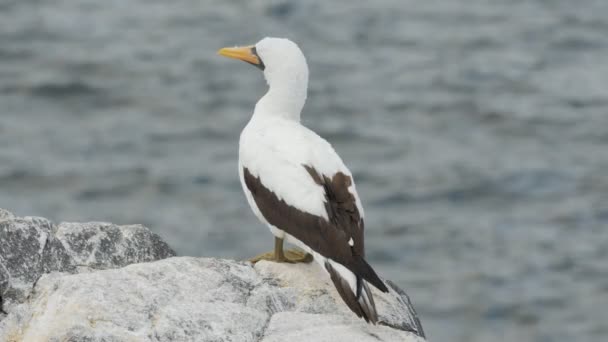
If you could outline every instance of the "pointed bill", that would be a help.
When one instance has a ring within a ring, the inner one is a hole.
[[[237,59],[244,61],[260,68],[263,70],[265,66],[257,54],[255,46],[251,45],[251,46],[236,47],[230,48],[223,48],[218,51],[218,54],[225,57]]]

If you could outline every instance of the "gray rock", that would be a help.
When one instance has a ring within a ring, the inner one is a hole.
[[[381,324],[373,327],[352,314],[339,297],[327,276],[317,264],[281,264],[262,261],[253,266],[247,262],[200,258],[181,257],[146,263],[130,265],[122,268],[74,274],[51,273],[42,276],[28,300],[14,308],[0,324],[0,341],[265,341],[332,341],[424,341],[422,329],[407,297],[392,286],[388,295],[374,291]]]
[[[247,262],[197,258],[167,258],[176,255],[159,237],[141,225],[119,226],[108,223],[63,223],[55,225],[47,219],[35,217],[16,217],[8,211],[0,209],[0,293],[5,303],[0,312],[0,341],[18,342],[57,341],[288,341],[424,341],[424,333],[410,300],[404,292],[388,281],[390,292],[386,294],[373,290],[379,316],[379,325],[373,326],[358,318],[345,306],[325,272],[316,264],[281,264],[262,261],[254,266]]]
[[[14,215],[10,212],[4,209],[0,208],[0,221],[8,219],[10,219],[14,218]]]
[[[108,223],[91,222],[89,223],[62,223],[57,226],[55,237],[60,241],[75,265],[101,269],[121,267],[131,264],[158,260],[177,255],[174,251],[158,236],[142,225],[126,225],[120,226]]]
[[[171,248],[157,236],[141,225],[119,226],[107,223],[63,223],[57,226],[45,218],[35,217],[16,217],[5,209],[0,209],[0,305],[1,312],[6,312],[13,306],[26,300],[36,282],[42,274],[55,271],[73,273],[84,267],[88,269],[103,269],[121,267],[134,263],[157,260],[176,255]]]
[[[368,324],[354,315],[343,302],[329,278],[316,263],[308,264],[280,264],[268,262],[259,262],[254,267],[265,281],[276,284],[281,291],[274,290],[261,292],[273,306],[292,308],[272,317],[266,335],[268,341],[336,341],[335,335],[344,336],[339,340],[352,341],[395,341],[417,341],[411,336],[418,336],[422,341],[425,336],[422,326],[408,296],[392,282],[388,281],[389,293],[383,293],[371,286],[379,317],[379,324],[375,327]],[[310,324],[294,326],[293,320],[298,321],[299,319],[310,320]],[[410,336],[410,340],[403,337]],[[407,336],[406,331],[412,334]]]

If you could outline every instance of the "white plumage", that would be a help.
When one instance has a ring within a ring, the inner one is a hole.
[[[330,178],[338,173],[347,177],[350,181],[347,191],[354,197],[356,218],[360,218],[361,237],[351,236],[342,236],[344,245],[336,246],[336,250],[340,249],[348,251],[358,244],[363,252],[362,232],[363,228],[363,209],[351,173],[329,143],[318,135],[300,123],[300,114],[307,96],[308,78],[308,68],[305,58],[296,44],[286,39],[266,38],[250,48],[252,55],[242,54],[244,50],[239,50],[238,54],[231,49],[219,53],[227,56],[242,59],[263,69],[269,87],[268,92],[257,102],[253,115],[241,134],[239,149],[239,174],[245,195],[254,213],[262,222],[267,224],[274,235],[296,245],[311,254],[324,270],[337,272],[340,278],[346,281],[352,293],[366,310],[371,310],[371,315],[357,314],[375,323],[377,319],[371,293],[359,274],[355,274],[347,265],[342,265],[327,255],[323,255],[280,227],[273,225],[258,205],[259,201],[252,192],[246,181],[245,171],[255,178],[280,201],[304,213],[310,214],[328,221],[332,221],[327,204],[330,189],[320,184],[304,166],[312,168],[319,174]]]
[[[265,115],[258,116],[258,106],[254,114],[241,134],[239,150],[239,170],[241,183],[249,204],[258,218],[267,225],[275,236],[282,238],[310,253],[320,265],[324,266],[327,258],[312,250],[302,242],[280,229],[269,224],[258,208],[250,190],[246,186],[243,175],[243,169],[247,168],[254,176],[259,177],[266,187],[287,203],[305,212],[328,219],[328,215],[325,206],[325,190],[315,182],[301,165],[313,165],[320,173],[332,175],[341,171],[347,175],[351,174],[331,145],[312,131],[293,120],[280,117],[276,118],[269,118]],[[355,290],[356,284],[354,274],[339,264],[336,268],[344,278],[349,280],[351,287]],[[357,200],[357,205],[363,218],[363,209],[354,185],[349,190]]]
[[[254,115],[241,134],[239,150],[239,169],[241,173],[241,179],[245,193],[249,193],[242,176],[243,167],[248,168],[255,176],[259,176],[265,185],[280,198],[301,210],[328,219],[325,204],[325,194],[324,189],[315,183],[302,165],[312,165],[319,173],[332,175],[338,172],[342,172],[347,175],[351,174],[331,145],[315,133],[299,123],[290,119],[280,118],[271,118],[256,115],[259,111],[257,106]],[[363,217],[363,209],[360,203],[354,184],[349,191],[356,197],[361,217]],[[256,203],[249,201],[253,208]]]
[[[239,172],[243,190],[252,209],[258,218],[268,225],[273,234],[278,237],[286,236],[287,241],[313,254],[322,267],[327,259],[312,250],[301,242],[278,228],[270,225],[260,212],[244,180],[242,168],[247,167],[254,176],[259,176],[264,185],[287,203],[301,210],[327,219],[324,189],[317,185],[302,166],[311,165],[322,174],[332,175],[340,171],[350,176],[350,172],[332,146],[324,139],[300,123],[300,115],[306,98],[308,83],[308,67],[304,56],[296,44],[286,39],[266,38],[256,44],[257,53],[266,66],[264,74],[270,90],[256,103],[253,115],[241,134],[239,144]],[[356,198],[360,216],[364,216],[362,207],[353,182],[351,192]],[[345,278],[354,278],[351,272],[342,267],[338,267]]]

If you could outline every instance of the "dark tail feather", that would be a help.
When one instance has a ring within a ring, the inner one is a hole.
[[[351,310],[359,317],[365,319],[366,322],[376,324],[378,320],[376,309],[372,294],[365,281],[359,276],[356,277],[357,285],[357,294],[353,293],[351,286],[346,279],[342,278],[338,271],[333,268],[329,262],[325,262],[325,266],[338,292],[343,300]]]
[[[377,313],[374,300],[370,289],[366,282],[362,278],[358,278],[357,280],[363,290],[359,296],[358,301],[361,307],[366,315],[373,324],[376,324],[378,320]]]
[[[379,277],[370,265],[362,258],[357,258],[354,263],[354,269],[358,271],[354,274],[358,274],[371,284],[381,291],[387,293],[388,289],[384,283]]]

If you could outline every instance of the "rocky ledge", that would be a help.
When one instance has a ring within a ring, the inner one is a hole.
[[[315,263],[291,265],[261,261],[255,265],[245,262],[207,258],[174,257],[175,253],[157,236],[141,225],[119,226],[107,223],[63,223],[56,225],[43,218],[28,217],[20,218],[0,208],[0,292],[2,300],[0,319],[0,341],[291,341],[424,341],[424,333],[408,296],[388,280],[390,292],[386,294],[374,291],[380,324],[373,326],[354,316],[343,303],[327,277]]]

